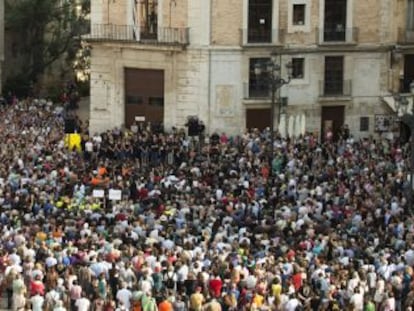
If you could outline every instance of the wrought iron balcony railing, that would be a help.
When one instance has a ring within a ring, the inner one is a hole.
[[[352,81],[350,80],[335,81],[333,80],[323,80],[319,82],[320,90],[320,97],[348,97],[352,95]]]
[[[243,85],[243,95],[244,99],[266,99],[270,98],[270,91],[268,83],[263,82],[259,81],[250,81],[250,83],[248,82],[244,82]]]
[[[334,28],[327,27],[323,28],[316,28],[316,40],[318,44],[356,44],[358,41],[358,37],[359,29],[355,27],[351,28],[336,27]]]
[[[240,30],[240,46],[253,45],[269,45],[273,44],[277,45],[280,44],[284,41],[285,29],[248,29],[244,28]]]
[[[182,45],[189,45],[189,33],[188,28],[159,27],[153,30],[149,30],[142,27],[129,25],[101,24],[93,24],[91,27],[91,33],[85,36],[85,40],[104,41],[131,41],[143,44],[159,44]]]

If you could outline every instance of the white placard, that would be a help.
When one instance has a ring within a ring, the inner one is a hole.
[[[135,116],[135,121],[140,122],[145,122],[146,119],[145,116]]]
[[[95,198],[102,198],[106,195],[105,194],[104,190],[100,189],[94,189],[92,195]]]
[[[109,192],[109,200],[121,200],[122,198],[122,191],[120,190],[114,189],[110,189]]]

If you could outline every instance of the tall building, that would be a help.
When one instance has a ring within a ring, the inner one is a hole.
[[[92,0],[91,17],[91,32],[87,39],[92,48],[91,69],[91,131],[100,131],[115,126],[130,126],[135,120],[162,123],[166,129],[183,126],[189,116],[196,116],[204,122],[208,132],[219,131],[238,133],[248,127],[264,128],[271,124],[271,102],[265,74],[257,75],[255,67],[268,61],[271,52],[277,52],[283,78],[288,75],[283,64],[293,63],[292,78],[289,84],[282,87],[277,95],[274,122],[282,133],[295,135],[308,131],[323,135],[330,127],[335,134],[346,123],[356,136],[370,135],[376,131],[387,131],[390,127],[387,117],[393,114],[394,105],[392,92],[408,93],[410,84],[414,77],[414,0],[224,0]]]

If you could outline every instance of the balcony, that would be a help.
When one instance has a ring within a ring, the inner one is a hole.
[[[316,28],[316,40],[317,44],[322,45],[340,45],[357,44],[358,38],[359,29],[354,27],[355,28],[347,28],[338,27],[334,28]]]
[[[401,44],[414,44],[414,29],[411,29],[399,28],[398,33],[398,43]]]
[[[334,98],[335,99],[339,99],[341,98],[346,99],[352,96],[352,81],[350,80],[336,81],[329,81],[321,80],[323,81],[319,81],[319,96],[321,99],[325,99],[329,100]]]
[[[244,99],[255,100],[266,100],[270,99],[270,93],[269,86],[267,83],[263,83],[252,81],[249,83],[247,82],[243,83],[243,95]]]
[[[126,25],[102,24],[93,24],[89,35],[84,36],[85,40],[94,41],[112,41],[135,42],[141,44],[177,45],[189,45],[189,33],[188,28],[173,28],[167,27],[163,28],[161,27],[157,28],[155,32],[149,32],[138,26]]]
[[[269,29],[265,30],[259,29],[240,29],[240,46],[262,46],[277,45],[281,45],[284,40],[285,33],[284,29]]]

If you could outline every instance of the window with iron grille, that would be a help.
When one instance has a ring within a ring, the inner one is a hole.
[[[292,78],[295,79],[303,79],[304,77],[304,58],[292,58]]]
[[[248,43],[271,43],[271,35],[272,29],[271,27],[272,23],[272,0],[249,0],[248,13]]]
[[[360,117],[360,131],[363,132],[369,131],[369,117]]]
[[[345,41],[346,37],[346,28],[347,6],[347,0],[325,0],[324,23],[324,41]]]
[[[323,95],[343,95],[343,91],[344,91],[343,87],[344,81],[343,82],[344,72],[344,65],[343,67],[344,60],[344,56],[325,56],[325,69],[324,86]]]
[[[268,63],[270,60],[270,58],[251,58],[249,65],[249,93],[248,98],[260,98],[269,96],[269,89],[267,72],[263,71],[258,77],[255,73],[255,67],[258,63],[262,65]]]

